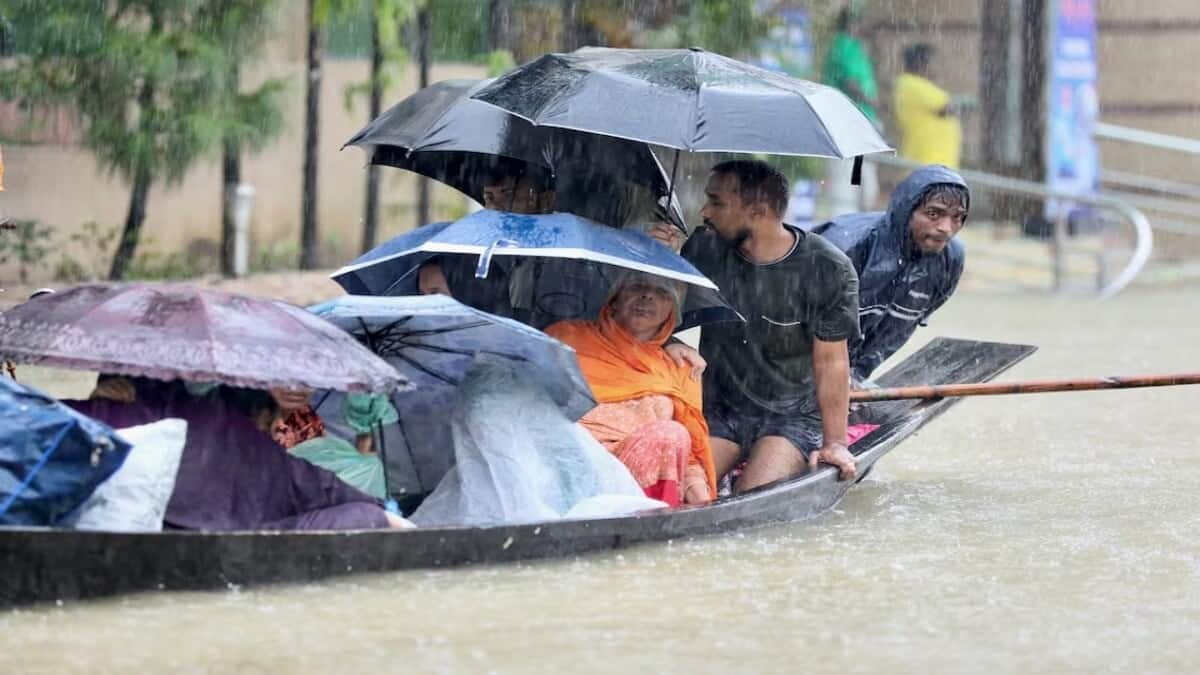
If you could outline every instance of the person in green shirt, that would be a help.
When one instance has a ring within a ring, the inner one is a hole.
[[[878,91],[873,65],[865,45],[856,33],[860,17],[847,6],[838,14],[837,28],[824,62],[823,80],[825,84],[837,88],[851,98],[871,121],[878,124],[878,115],[875,107],[878,103]]]
[[[878,90],[873,64],[866,46],[857,33],[860,18],[858,12],[846,6],[838,15],[836,25],[837,29],[825,58],[822,79],[824,83],[841,91],[848,96],[877,128],[882,127],[876,107],[878,103]],[[849,212],[874,210],[878,195],[878,179],[874,164],[864,163],[858,195],[850,183],[852,160],[829,160],[826,187],[831,216]]]

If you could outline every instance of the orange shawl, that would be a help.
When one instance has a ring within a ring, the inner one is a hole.
[[[657,394],[669,397],[674,405],[674,420],[684,425],[692,439],[691,463],[697,463],[704,469],[711,495],[716,496],[716,480],[707,424],[702,413],[701,384],[691,378],[690,369],[678,367],[663,348],[674,327],[673,317],[664,323],[658,334],[646,342],[639,341],[612,318],[610,304],[602,309],[598,321],[563,321],[551,326],[544,332],[575,349],[582,372],[599,403],[615,403]]]

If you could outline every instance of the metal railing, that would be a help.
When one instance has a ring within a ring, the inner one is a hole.
[[[1121,142],[1126,142],[1173,151],[1196,155],[1200,155],[1200,140],[1106,123],[1097,123],[1092,131],[1095,138]]]
[[[1137,208],[1154,214],[1155,229],[1182,235],[1200,235],[1200,184],[1157,178],[1129,172],[1101,170],[1100,180],[1113,193]],[[1171,153],[1181,153],[1198,156],[1196,163],[1200,164],[1200,140],[1196,139],[1105,123],[1097,123],[1092,134],[1096,139],[1137,145]]]
[[[1100,298],[1105,299],[1116,295],[1133,281],[1149,261],[1153,247],[1153,231],[1145,215],[1126,200],[1106,195],[1079,195],[1066,191],[1052,189],[1041,183],[973,170],[958,170],[974,192],[980,190],[1068,201],[1089,205],[1113,212],[1131,225],[1136,237],[1133,252],[1126,266],[1111,281],[1106,278],[1106,265],[1098,264],[1097,283]],[[1056,288],[1061,289],[1065,285],[1067,245],[1067,224],[1064,216],[1054,223],[1052,243],[1052,265]],[[864,160],[877,164],[911,171],[923,167],[921,163],[894,156],[876,154],[866,156]]]
[[[1195,184],[1172,180],[1163,179],[1130,172],[1104,169],[1100,171],[1101,184],[1114,186],[1117,190],[1163,195],[1179,199],[1200,201],[1200,184]]]

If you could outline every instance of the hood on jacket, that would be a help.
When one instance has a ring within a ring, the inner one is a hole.
[[[969,189],[963,178],[956,172],[944,166],[938,165],[930,165],[915,170],[896,187],[892,193],[886,215],[897,233],[903,233],[903,239],[907,240],[909,236],[908,228],[912,213],[917,208],[919,200],[924,192],[932,186],[942,184],[958,185],[968,190],[969,201]]]

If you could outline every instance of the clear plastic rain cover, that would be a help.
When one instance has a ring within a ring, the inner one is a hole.
[[[523,371],[520,363],[489,355],[479,355],[459,386],[451,426],[456,464],[410,519],[419,526],[482,526],[535,522],[570,517],[604,517],[624,515],[641,510],[666,507],[664,503],[646,497],[626,468],[583,429],[563,415],[544,390]]]

